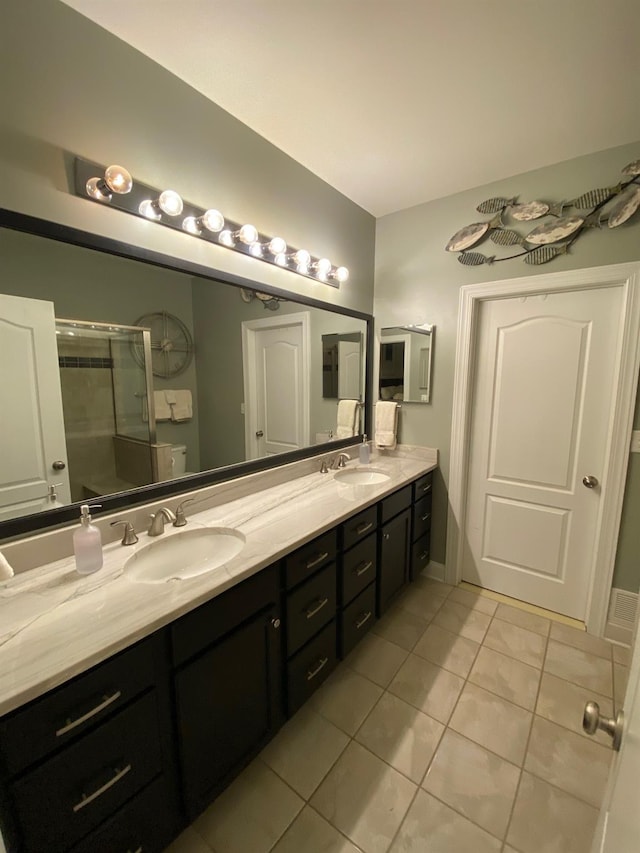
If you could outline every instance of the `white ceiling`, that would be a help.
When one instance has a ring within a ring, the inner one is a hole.
[[[178,76],[374,215],[382,215],[515,174],[640,139],[640,0],[357,0],[76,0],[65,1]]]

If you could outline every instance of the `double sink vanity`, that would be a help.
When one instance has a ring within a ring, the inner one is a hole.
[[[351,458],[343,469],[320,473],[320,455],[97,519],[104,536],[112,520],[132,521],[140,537],[134,545],[111,542],[104,547],[104,567],[94,575],[78,576],[71,555],[48,562],[70,543],[72,528],[56,530],[13,545],[32,564],[0,587],[0,823],[8,853],[115,853],[160,851],[217,796],[351,651],[406,584],[429,563],[432,470],[437,466],[437,451],[402,447],[363,466]],[[174,527],[168,522],[161,536],[146,535],[149,514],[164,506],[173,511],[186,496],[194,500],[186,506],[187,526]]]

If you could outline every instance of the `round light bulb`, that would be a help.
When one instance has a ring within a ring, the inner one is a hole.
[[[238,236],[241,242],[245,244],[250,245],[254,243],[258,240],[258,234],[257,230],[254,226],[249,224],[245,224],[239,229]]]
[[[170,216],[176,216],[183,212],[183,202],[179,194],[172,190],[166,190],[161,193],[158,200],[158,204],[161,210],[166,214]]]
[[[207,230],[216,233],[223,229],[225,222],[223,215],[217,209],[210,209],[205,212],[201,218],[202,223]]]
[[[133,184],[133,180],[131,174],[124,167],[117,165],[111,165],[106,169],[104,179],[108,187],[114,192],[118,194],[125,194],[131,191]]]
[[[183,229],[194,236],[198,236],[202,233],[199,227],[197,218],[193,216],[187,216],[183,221],[182,225]]]
[[[232,249],[235,245],[232,232],[226,228],[225,230],[221,231],[218,236],[219,242],[228,247]]]
[[[335,277],[338,281],[342,283],[347,281],[349,277],[349,271],[347,267],[341,266],[336,269],[335,273]]]
[[[252,256],[256,257],[262,257],[262,247],[259,242],[255,242],[250,245],[249,251]]]
[[[86,184],[86,193],[92,198],[99,201],[109,201],[112,197],[107,188],[103,179],[97,177],[93,177],[88,180]]]
[[[326,258],[320,258],[315,265],[316,270],[319,275],[325,276],[331,271],[332,267],[331,261]]]
[[[279,253],[275,255],[274,260],[275,264],[280,265],[278,266],[285,267],[287,264],[287,257],[285,253]]]
[[[141,202],[138,209],[139,213],[143,216],[151,220],[155,220],[156,221],[161,219],[161,215],[152,201],[147,199]]]
[[[294,252],[293,259],[298,266],[308,267],[310,260],[310,253],[303,249]]]
[[[283,238],[279,237],[274,237],[268,242],[268,247],[271,254],[276,255],[282,254],[286,252],[287,247],[286,242]]]

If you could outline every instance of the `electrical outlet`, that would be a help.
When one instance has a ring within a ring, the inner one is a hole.
[[[630,449],[630,452],[635,453],[640,453],[640,430],[633,430],[632,433]]]

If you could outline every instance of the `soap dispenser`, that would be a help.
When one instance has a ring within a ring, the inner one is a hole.
[[[363,436],[363,441],[359,447],[359,460],[361,464],[369,464],[370,460],[370,447],[368,443],[366,433]]]
[[[100,505],[91,506],[85,504],[81,506],[80,527],[73,533],[73,546],[76,564],[76,569],[79,574],[89,574],[100,569],[103,564],[103,558],[101,536],[99,529],[91,523],[91,517],[89,510],[95,508]]]

